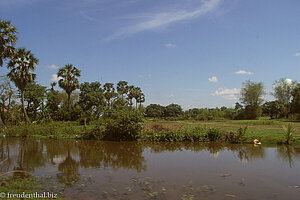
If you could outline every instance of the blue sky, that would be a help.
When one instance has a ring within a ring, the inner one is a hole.
[[[40,61],[36,72],[38,76],[37,82],[49,87],[51,80],[56,78],[57,66],[61,67],[69,63],[82,70],[81,82],[88,81],[112,82],[116,83],[120,80],[125,80],[132,84],[141,87],[146,96],[146,104],[155,103],[166,105],[176,102],[185,108],[198,107],[233,106],[238,99],[239,90],[245,80],[262,81],[267,91],[271,93],[273,82],[281,78],[288,78],[294,80],[300,80],[300,1],[296,0],[192,0],[81,0],[0,0],[0,19],[9,20],[19,30],[17,47],[24,47],[32,51]],[[5,74],[6,70],[3,66],[0,70]],[[267,99],[273,98],[268,94]]]

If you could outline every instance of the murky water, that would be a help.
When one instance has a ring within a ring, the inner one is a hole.
[[[49,186],[45,191],[63,192],[65,199],[195,199],[218,200],[227,199],[256,199],[263,200],[276,199],[300,200],[300,147],[268,146],[237,145],[210,143],[161,143],[113,142],[37,139],[23,139],[9,138],[0,140],[0,171],[5,172],[18,169],[30,172],[34,176],[48,177]]]

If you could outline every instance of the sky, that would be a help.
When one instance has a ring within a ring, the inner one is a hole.
[[[146,97],[145,106],[152,103],[166,105],[173,103],[180,104],[184,109],[227,106],[232,107],[239,99],[240,88],[246,80],[263,83],[268,94],[265,100],[270,100],[274,81],[283,78],[300,81],[300,0],[294,0],[142,0],[0,0],[0,19],[10,21],[19,31],[16,47],[23,47],[31,51],[39,60],[39,64],[36,70],[37,82],[49,88],[51,82],[57,80],[57,69],[67,64],[72,64],[83,72],[79,82],[86,82],[99,81],[103,84],[107,82],[116,83],[121,80],[127,80],[129,84],[141,87]],[[0,74],[7,73],[7,68],[1,67]]]

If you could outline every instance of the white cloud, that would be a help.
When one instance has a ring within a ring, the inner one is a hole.
[[[167,43],[166,45],[165,43],[165,47],[170,48],[175,48],[176,46],[176,45],[171,43]]]
[[[213,77],[207,79],[211,82],[218,82],[218,78],[215,76],[211,76]]]
[[[57,69],[60,68],[56,65],[49,65],[48,68],[51,69]]]
[[[289,78],[287,78],[283,81],[288,85],[291,85],[293,82],[293,80]],[[274,88],[281,85],[283,83],[281,82],[273,84],[273,88]]]
[[[300,51],[297,52],[293,55],[299,57],[300,55]]]
[[[285,80],[288,84],[292,84],[293,81],[291,81],[293,80],[288,78]]]
[[[226,99],[232,100],[236,100],[238,99],[237,96],[238,95],[240,94],[240,89],[236,88],[231,89],[223,88],[219,88],[219,89],[210,95],[215,96],[220,96]]]
[[[150,13],[146,15],[141,15],[136,17],[137,22],[130,25],[124,27],[120,29],[105,40],[112,40],[118,38],[122,38],[127,37],[136,33],[144,31],[150,31],[160,29],[168,26],[177,22],[194,19],[214,11],[218,8],[222,0],[204,0],[201,6],[193,9],[187,10],[180,9],[155,13]]]
[[[61,77],[57,77],[57,74],[52,74],[51,81],[56,82],[57,82],[61,79],[63,79]]]
[[[248,75],[252,75],[253,73],[254,72],[249,72],[244,70],[240,70],[234,73],[237,74]]]

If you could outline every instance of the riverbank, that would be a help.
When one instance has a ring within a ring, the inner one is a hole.
[[[293,136],[294,140],[291,142],[295,144],[300,144],[300,122],[292,122],[269,120],[231,120],[209,121],[191,121],[193,120],[177,121],[151,120],[148,119],[144,122],[142,130],[137,139],[141,141],[160,142],[181,142],[185,141],[198,142],[218,141],[234,143],[253,143],[253,139],[257,139],[264,144],[280,144],[285,143],[286,139],[283,133],[283,126],[287,126],[290,123],[294,130]],[[77,122],[50,122],[52,123],[38,124],[34,123],[30,125],[22,124],[18,126],[9,127],[1,132],[1,136],[16,137],[30,137],[53,138],[57,139],[61,138],[78,139],[102,139],[101,136],[103,129],[102,125],[97,122],[92,122],[85,128]]]

